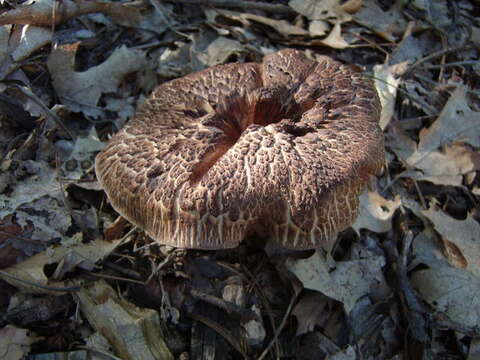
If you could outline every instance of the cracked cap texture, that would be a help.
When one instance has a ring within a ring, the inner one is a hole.
[[[139,227],[159,243],[185,248],[216,249],[236,247],[246,236],[256,233],[276,240],[284,248],[305,249],[329,246],[335,240],[338,233],[351,225],[357,215],[359,196],[371,177],[381,170],[384,160],[384,139],[378,124],[381,107],[373,82],[350,68],[327,57],[310,60],[300,51],[284,50],[265,56],[262,63],[241,63],[217,66],[170,81],[157,87],[133,119],[113,137],[96,159],[96,173],[112,205],[120,214]]]

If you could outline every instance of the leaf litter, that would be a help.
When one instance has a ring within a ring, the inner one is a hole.
[[[194,358],[216,358],[399,359],[415,353],[418,358],[475,358],[480,334],[479,205],[480,89],[478,2],[472,0],[389,2],[375,0],[281,1],[276,4],[258,1],[152,1],[138,2],[41,0],[2,4],[0,19],[0,152],[0,358],[17,359],[36,354],[69,352],[73,356],[114,356],[125,359]],[[155,85],[220,63],[251,61],[286,47],[305,49],[309,56],[327,55],[356,66],[374,79],[382,103],[381,126],[385,132],[387,157],[384,172],[360,198],[359,217],[351,229],[343,231],[332,250],[292,252],[246,242],[236,251],[216,252],[187,251],[159,246],[116,216],[95,180],[94,158],[109,138],[131,118]]]

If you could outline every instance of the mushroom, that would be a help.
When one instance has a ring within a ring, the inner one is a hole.
[[[328,246],[335,240],[338,233],[351,225],[357,215],[360,192],[366,187],[370,177],[381,170],[384,160],[384,138],[379,126],[380,103],[372,81],[349,67],[322,55],[316,61],[308,59],[303,52],[288,49],[265,56],[262,63],[239,63],[216,66],[165,83],[157,87],[133,119],[113,137],[96,159],[96,173],[114,209],[159,243],[184,248],[216,249],[236,247],[246,237],[255,233],[275,239],[284,247],[294,249],[308,249]]]

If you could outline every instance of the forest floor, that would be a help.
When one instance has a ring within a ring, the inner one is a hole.
[[[0,359],[148,359],[480,359],[480,152],[480,2],[476,0],[298,0],[270,2],[222,0],[136,1],[39,0],[26,2],[1,2],[0,23]],[[355,67],[374,79],[382,104],[380,124],[385,133],[386,155],[384,171],[360,197],[360,215],[351,228],[341,233],[332,251],[285,251],[266,241],[245,240],[238,249],[217,251],[180,250],[158,245],[114,212],[94,174],[94,158],[111,136],[124,125],[157,84],[218,64],[252,61],[284,48],[304,49],[311,58],[324,54]]]

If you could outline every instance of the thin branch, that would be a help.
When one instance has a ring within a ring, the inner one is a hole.
[[[170,2],[178,4],[180,3],[187,4],[192,4],[209,6],[213,7],[234,8],[239,8],[247,10],[260,10],[272,13],[288,15],[298,15],[293,9],[288,6],[280,4],[272,4],[264,2],[243,1],[231,0],[163,0],[163,2]]]

